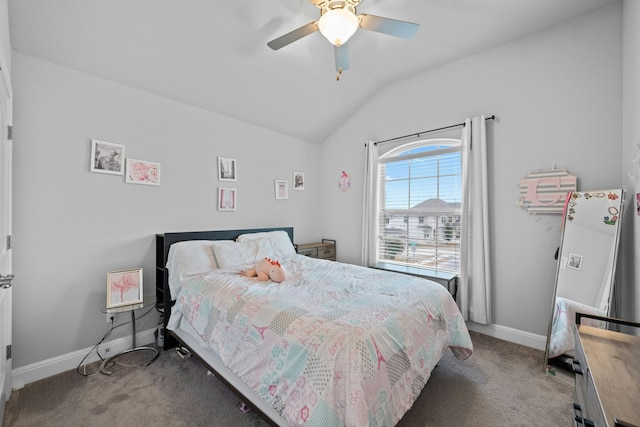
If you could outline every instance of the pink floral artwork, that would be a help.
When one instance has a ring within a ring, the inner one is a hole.
[[[126,170],[126,182],[131,183],[151,185],[160,185],[160,164],[152,162],[131,159],[127,159]]]
[[[138,303],[142,301],[142,269],[136,269],[134,270],[110,272],[108,275],[108,296],[107,307],[113,307]]]

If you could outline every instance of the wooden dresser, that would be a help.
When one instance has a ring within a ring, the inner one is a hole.
[[[633,335],[582,325],[578,316],[575,328],[576,354],[573,363],[576,384],[575,385],[574,421],[576,426],[640,427],[640,338]],[[606,319],[621,324],[640,327],[640,325],[611,318]],[[579,316],[584,317],[592,317],[603,319],[596,316]]]
[[[328,239],[322,239],[322,241],[313,243],[304,244],[300,244],[296,245],[296,249],[299,254],[315,258],[325,259],[335,261],[336,259],[336,241]]]

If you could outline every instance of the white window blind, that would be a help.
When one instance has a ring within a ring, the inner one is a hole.
[[[378,213],[376,262],[406,265],[416,268],[454,272],[459,272],[460,262],[460,236],[462,187],[461,178],[461,147],[460,140],[448,139],[418,141],[399,146],[381,156],[378,162]]]

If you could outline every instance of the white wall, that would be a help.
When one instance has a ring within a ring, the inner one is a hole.
[[[363,143],[368,140],[379,140],[462,122],[467,116],[496,114],[498,121],[488,123],[491,247],[493,275],[493,318],[496,325],[540,336],[546,336],[551,306],[556,264],[553,255],[559,243],[559,215],[531,215],[517,206],[518,180],[532,170],[554,167],[564,168],[578,177],[578,189],[589,190],[621,187],[621,91],[621,4],[615,4],[590,14],[425,73],[383,89],[327,141],[323,145],[323,192],[324,222],[323,235],[337,238],[340,245],[338,260],[353,263],[360,263],[363,160]],[[338,176],[343,169],[353,177],[353,187],[345,194],[337,188]]]
[[[13,369],[93,346],[107,330],[105,315],[99,311],[106,304],[106,273],[112,270],[140,267],[144,269],[145,292],[153,293],[155,281],[155,234],[167,231],[203,230],[279,226],[294,226],[296,242],[304,243],[322,238],[318,225],[321,221],[319,146],[269,131],[19,54],[13,54],[13,76],[15,96],[14,121],[14,272]],[[125,144],[127,157],[161,163],[161,187],[125,184],[124,177],[89,172],[91,138]],[[230,184],[238,190],[237,212],[216,211],[217,155],[237,159],[238,181]],[[273,179],[292,179],[293,170],[305,172],[305,192],[290,191],[288,200],[275,200]],[[155,312],[137,325],[139,330],[155,327],[158,317]],[[120,328],[113,337],[131,334],[130,328]],[[129,317],[120,315],[120,322]]]
[[[624,290],[619,297],[622,302],[622,312],[620,317],[638,322],[640,322],[640,288],[638,280],[640,276],[640,217],[636,213],[636,193],[640,193],[640,119],[640,55],[640,2],[633,0],[624,0],[623,29],[623,127],[622,178],[625,183],[629,204],[626,210],[621,243],[621,249],[625,254],[619,278]],[[635,333],[640,334],[636,328]]]

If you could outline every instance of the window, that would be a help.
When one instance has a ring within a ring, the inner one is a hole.
[[[439,271],[460,272],[460,238],[462,186],[461,143],[456,139],[433,139],[409,143],[395,148],[381,155],[378,161],[378,202],[376,263],[388,263]]]

